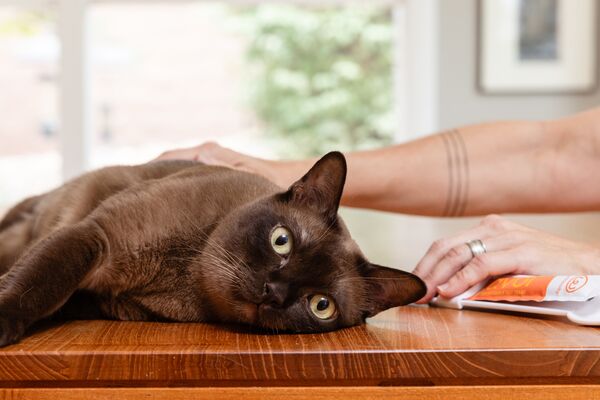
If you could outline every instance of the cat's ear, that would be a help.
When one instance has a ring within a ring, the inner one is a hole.
[[[386,309],[412,303],[423,297],[427,293],[427,288],[424,282],[418,277],[411,273],[374,264],[369,264],[362,273],[368,286],[367,295],[369,298],[370,307],[366,312],[366,316],[370,317]]]
[[[335,220],[343,190],[346,177],[347,168],[345,158],[341,152],[330,152],[317,161],[314,165],[302,178],[291,185],[287,192],[283,194],[284,199],[288,202],[310,208],[315,211],[322,214],[327,220],[331,221]]]

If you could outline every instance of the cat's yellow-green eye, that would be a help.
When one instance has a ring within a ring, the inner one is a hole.
[[[309,304],[311,312],[318,318],[323,320],[332,318],[336,312],[336,307],[334,301],[330,297],[321,294],[317,294],[312,296],[309,300]]]
[[[279,226],[274,229],[271,234],[271,244],[275,252],[280,255],[287,255],[291,252],[293,244],[292,236],[289,230],[285,227]]]

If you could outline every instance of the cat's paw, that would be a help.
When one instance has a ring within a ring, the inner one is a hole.
[[[6,318],[0,317],[0,348],[18,342],[22,337],[25,331],[26,326],[24,322],[19,320],[11,320]]]

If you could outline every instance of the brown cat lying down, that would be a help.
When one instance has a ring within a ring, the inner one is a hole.
[[[368,263],[351,237],[337,212],[346,174],[346,164],[342,153],[334,152],[325,156],[302,178],[285,191],[259,176],[224,168],[183,161],[167,161],[129,167],[111,167],[86,174],[49,193],[25,200],[10,211],[0,223],[0,316],[0,346],[18,341],[33,322],[58,313],[69,318],[107,318],[125,320],[192,321],[218,321],[242,323],[270,329],[303,332],[328,331],[358,324],[382,310],[415,301],[425,294],[425,284],[414,275]]]

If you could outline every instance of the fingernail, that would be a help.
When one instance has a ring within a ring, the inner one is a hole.
[[[446,292],[448,290],[449,286],[447,283],[442,285],[437,286],[437,290],[440,292]]]

